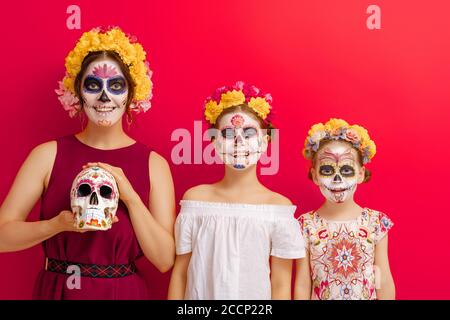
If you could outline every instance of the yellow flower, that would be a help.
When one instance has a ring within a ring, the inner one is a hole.
[[[326,130],[333,134],[334,133],[341,128],[346,128],[350,125],[347,122],[341,119],[332,118],[325,124]]]
[[[309,146],[310,140],[314,144],[319,143],[325,136],[327,132],[332,136],[337,136],[341,134],[341,129],[346,128],[346,132],[345,139],[353,144],[359,142],[359,151],[363,153],[366,148],[368,149],[368,156],[370,160],[376,153],[376,144],[371,140],[367,130],[359,125],[354,125],[350,126],[347,122],[341,119],[333,118],[324,124],[319,123],[312,126],[305,141],[305,146],[302,151],[305,158],[310,159],[313,153],[312,147]]]
[[[220,103],[224,109],[242,104],[245,102],[245,96],[242,91],[233,90],[225,93],[221,94],[221,98]]]
[[[370,149],[369,150],[369,159],[373,158],[373,157],[376,153],[376,146],[374,142],[370,137],[367,130],[364,128],[358,125],[353,125],[351,128],[355,131],[356,131],[360,138],[360,149],[363,150],[366,148]]]
[[[368,131],[364,128],[358,125],[353,125],[351,128],[356,131],[358,135],[361,139],[362,140],[370,140],[370,138],[368,134]]]
[[[205,117],[211,124],[215,124],[218,117],[222,112],[224,108],[223,108],[222,104],[217,104],[217,102],[213,100],[211,100],[205,104]]]
[[[320,123],[313,125],[307,134],[311,136],[317,133],[318,132],[322,132],[326,130],[325,126],[321,123]]]
[[[72,91],[74,91],[74,79],[71,77],[66,77],[63,79],[63,83],[66,88]]]
[[[376,146],[374,142],[375,141],[370,140],[368,141],[366,141],[364,147],[362,148],[364,148],[368,147],[369,151],[369,159],[373,158],[376,153]]]
[[[372,139],[369,145],[371,154],[371,158],[372,157],[376,154],[377,150],[376,145]]]
[[[151,81],[147,75],[147,70],[145,64],[145,60],[146,54],[142,47],[139,43],[130,43],[130,41],[123,31],[118,28],[114,28],[102,34],[98,29],[94,29],[88,32],[83,33],[75,47],[67,56],[65,60],[66,72],[74,79],[80,71],[83,60],[89,52],[102,51],[113,51],[117,53],[125,64],[129,66],[131,76],[136,85],[133,99],[138,100],[146,100],[150,95],[152,86]],[[74,93],[73,81],[64,79],[64,86]]]
[[[252,97],[249,102],[248,104],[250,108],[254,110],[263,120],[266,118],[269,113],[271,108],[269,104],[264,98],[260,97],[255,97],[257,98]]]

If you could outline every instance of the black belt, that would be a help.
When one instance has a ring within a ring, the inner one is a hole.
[[[85,277],[100,278],[119,278],[131,275],[136,273],[136,267],[134,262],[127,264],[107,265],[87,264],[71,262],[49,258],[46,258],[45,270],[47,271],[64,274],[73,274],[73,270],[69,270],[69,272],[67,272],[68,267],[73,266],[77,266],[80,271],[80,275]]]

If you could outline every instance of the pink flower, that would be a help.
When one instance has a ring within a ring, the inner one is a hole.
[[[148,111],[151,107],[150,97],[149,99],[141,101],[137,101],[137,102],[131,104],[130,107],[132,110],[133,111],[137,113],[144,112]]]
[[[116,28],[118,28],[118,27],[113,25],[110,25],[106,26],[101,26],[97,28],[94,28],[100,30],[101,33],[106,33]]]
[[[215,91],[211,97],[212,99],[218,103],[220,103],[221,95],[227,91],[227,88],[224,86],[215,90]]]
[[[128,38],[131,44],[137,43],[138,41],[137,37],[136,36],[129,33],[125,35],[128,37]]]
[[[149,78],[150,80],[153,74],[153,72],[150,68],[149,62],[148,61],[144,61],[146,62],[144,63],[147,69],[146,73]]]
[[[69,112],[69,117],[73,117],[77,114],[80,109],[79,99],[71,92],[65,88],[62,82],[63,81],[59,81],[59,88],[55,90],[58,96],[58,100],[59,100],[65,110]]]
[[[360,139],[357,133],[354,131],[350,129],[349,128],[346,132],[346,138],[349,142],[353,143],[357,143],[359,140]]]
[[[245,85],[246,84],[242,81],[237,81],[234,86],[234,89],[239,90],[237,91],[242,90],[243,90],[243,89]]]
[[[270,104],[272,103],[272,97],[270,93],[268,93],[264,95],[265,100]]]
[[[245,85],[243,89],[243,92],[249,102],[250,98],[254,97],[254,98],[258,97],[259,91],[259,89],[252,85]]]
[[[223,86],[215,90],[215,91],[211,96],[206,99],[205,104],[212,100],[219,104],[224,93],[235,90],[236,91],[240,91],[244,94],[247,104],[251,98],[262,98],[266,100],[269,105],[272,103],[272,96],[268,93],[263,93],[260,89],[253,85],[246,83],[242,81],[237,81],[234,85],[230,86]],[[270,121],[267,117],[265,121]],[[272,110],[270,110],[270,114],[272,114]]]

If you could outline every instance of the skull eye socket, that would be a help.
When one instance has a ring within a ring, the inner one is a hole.
[[[256,128],[252,127],[248,127],[243,129],[244,133],[244,137],[247,139],[248,139],[254,136],[258,133]]]
[[[92,76],[88,76],[84,81],[84,89],[89,93],[96,93],[100,92],[103,86],[100,79],[97,78]]]
[[[106,185],[104,185],[100,187],[100,195],[104,198],[111,199],[112,195],[112,188]]]
[[[235,133],[234,129],[230,128],[226,128],[222,130],[221,129],[221,134],[224,139],[234,139],[235,137]]]
[[[92,191],[92,189],[90,185],[85,183],[83,184],[82,184],[78,187],[77,194],[78,197],[85,197],[90,195]]]
[[[355,169],[352,167],[348,165],[344,165],[340,170],[340,173],[345,177],[353,177],[355,174]]]
[[[332,176],[335,172],[334,167],[330,165],[322,165],[321,167],[320,165],[319,171],[320,175],[325,176]]]

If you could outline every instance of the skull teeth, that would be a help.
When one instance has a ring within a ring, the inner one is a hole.
[[[336,189],[330,188],[326,188],[330,191],[334,193],[339,193],[344,192],[349,190],[351,188],[340,188]]]
[[[250,152],[244,152],[240,153],[234,153],[233,156],[235,158],[242,156],[248,157],[250,154]]]
[[[112,107],[112,106],[110,107],[94,107],[95,111],[100,113],[104,113],[111,112],[116,109],[116,107]]]

